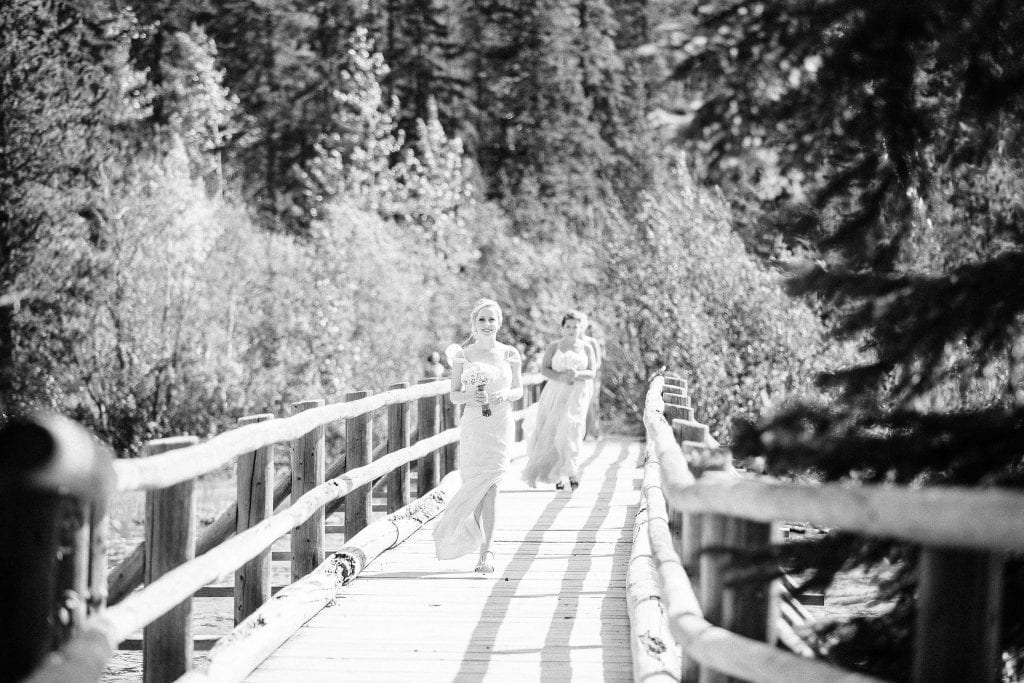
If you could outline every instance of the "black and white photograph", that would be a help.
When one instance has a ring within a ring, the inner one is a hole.
[[[1024,2],[992,0],[0,0],[0,548],[0,683],[408,683],[673,683],[1024,683]]]

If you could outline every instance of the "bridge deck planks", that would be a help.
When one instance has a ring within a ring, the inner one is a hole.
[[[375,560],[330,606],[313,618],[249,677],[250,681],[446,681],[632,681],[632,668],[625,598],[625,577],[641,472],[636,466],[642,454],[641,442],[614,438],[584,444],[581,486],[576,492],[528,489],[518,478],[523,459],[515,459],[499,496],[495,551],[496,572],[488,577],[473,573],[475,556],[441,563],[434,557],[430,523],[399,547]]]

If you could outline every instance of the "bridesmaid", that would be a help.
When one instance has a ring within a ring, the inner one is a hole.
[[[586,428],[586,417],[591,398],[596,361],[592,347],[583,340],[587,321],[586,314],[571,309],[562,318],[563,338],[547,347],[541,365],[541,373],[550,380],[545,384],[538,402],[535,424],[529,436],[527,446],[528,461],[523,471],[523,480],[533,488],[539,482],[554,483],[557,489],[563,489],[567,481],[572,490],[577,489],[579,478],[578,456]]]
[[[515,437],[512,402],[522,397],[521,357],[515,348],[497,341],[496,336],[502,322],[502,310],[494,300],[481,299],[473,307],[470,318],[472,343],[464,348],[456,347],[452,355],[451,402],[466,405],[460,423],[460,471],[462,482],[433,531],[437,558],[442,560],[453,559],[474,552],[478,553],[477,573],[494,572],[492,545],[498,486],[508,466],[510,447]]]

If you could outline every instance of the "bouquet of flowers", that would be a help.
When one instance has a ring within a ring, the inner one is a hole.
[[[491,369],[479,363],[471,363],[464,368],[462,375],[462,382],[465,387],[472,386],[482,392],[485,390],[486,385],[494,379],[494,374]],[[482,408],[482,415],[486,417],[492,414],[491,409],[485,398],[485,402]]]

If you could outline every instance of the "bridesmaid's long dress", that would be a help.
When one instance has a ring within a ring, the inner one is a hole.
[[[532,488],[539,482],[554,484],[569,478],[578,479],[579,475],[578,456],[586,429],[586,418],[594,383],[588,379],[580,379],[571,384],[553,380],[546,383],[538,402],[535,421],[528,436],[527,449],[528,462],[523,470],[523,480]],[[561,373],[569,369],[584,370],[588,364],[585,352],[556,350],[551,360],[553,369]]]

